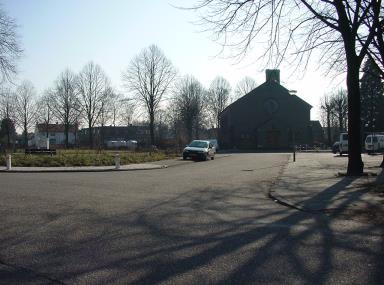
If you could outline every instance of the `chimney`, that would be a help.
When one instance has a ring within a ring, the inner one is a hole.
[[[279,84],[280,84],[280,70],[278,69],[267,69],[266,72],[266,82],[275,82]]]

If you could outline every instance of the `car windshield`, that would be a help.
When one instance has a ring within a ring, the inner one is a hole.
[[[203,148],[207,148],[208,146],[208,142],[202,141],[192,141],[189,145],[189,147]]]
[[[370,136],[369,135],[366,139],[367,144],[368,143],[371,143],[372,141],[372,137]],[[373,137],[373,141],[373,143],[377,143],[378,141],[377,137]]]

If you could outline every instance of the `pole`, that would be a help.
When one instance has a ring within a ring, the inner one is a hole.
[[[7,157],[6,162],[6,168],[7,170],[11,170],[12,168],[11,154],[10,153]]]
[[[293,139],[293,162],[296,162],[296,149],[295,140],[295,136],[294,132],[292,133]]]
[[[115,155],[114,161],[115,163],[115,169],[120,169],[120,158],[118,153],[116,154]]]

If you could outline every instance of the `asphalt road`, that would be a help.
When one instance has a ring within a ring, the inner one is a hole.
[[[201,162],[185,161],[169,161],[170,167],[158,170],[123,172],[85,173],[0,173],[0,284],[283,284],[384,284],[384,252],[383,229],[372,225],[332,219],[324,215],[304,213],[276,204],[267,197],[268,191],[289,159],[289,154],[236,154],[228,156],[219,156],[213,161]]]

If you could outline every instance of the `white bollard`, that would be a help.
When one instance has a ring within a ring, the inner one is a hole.
[[[115,164],[115,169],[120,169],[120,159],[119,154],[115,154],[114,160]]]
[[[11,156],[10,153],[7,157],[6,162],[6,168],[7,170],[11,170],[12,169],[12,165]]]

